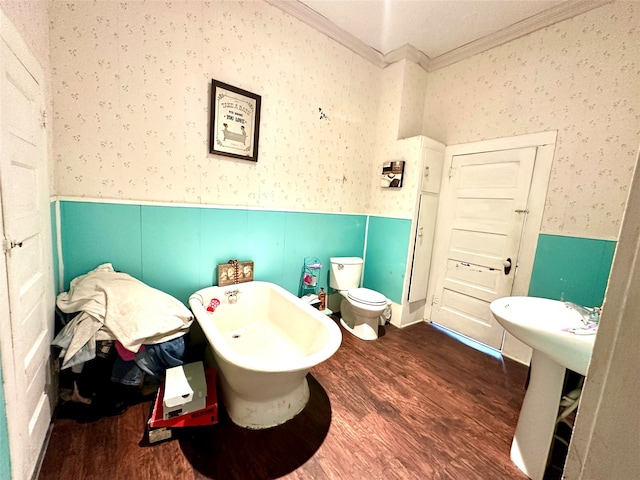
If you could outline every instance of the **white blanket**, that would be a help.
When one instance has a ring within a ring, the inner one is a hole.
[[[82,324],[87,322],[81,330],[83,338],[73,339],[74,352],[71,347],[65,353],[63,368],[78,350],[100,329],[107,331],[129,351],[137,352],[142,344],[157,344],[176,338],[187,332],[193,320],[191,312],[180,301],[165,293],[149,286],[127,274],[115,272],[111,264],[103,264],[87,274],[77,277],[71,282],[69,291],[58,294],[57,305],[64,313],[85,312]],[[92,328],[87,323],[93,323]]]

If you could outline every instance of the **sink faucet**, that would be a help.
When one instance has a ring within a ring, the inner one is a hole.
[[[597,324],[599,321],[599,313],[598,309],[594,308],[589,308],[580,306],[572,302],[565,302],[565,306],[568,308],[572,308],[580,314],[582,323],[587,326],[591,324]]]
[[[227,298],[227,302],[230,304],[235,304],[237,301],[237,297],[240,292],[236,289],[237,290],[228,290],[224,292],[225,297]]]

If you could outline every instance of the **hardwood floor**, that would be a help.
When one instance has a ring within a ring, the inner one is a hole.
[[[150,407],[149,400],[132,406],[123,414],[81,424],[72,419],[56,419],[39,479],[186,479],[365,479],[527,479],[509,460],[510,445],[524,393],[527,367],[508,360],[500,360],[466,346],[429,324],[418,324],[404,329],[386,326],[383,336],[374,342],[362,341],[343,331],[343,342],[337,353],[326,362],[314,368],[308,378],[311,392],[310,402],[298,416],[281,426],[261,431],[246,430],[236,426],[224,414],[223,407],[218,425],[180,430],[178,439],[150,446],[145,444],[144,433]]]

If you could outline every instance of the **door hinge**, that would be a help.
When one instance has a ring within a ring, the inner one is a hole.
[[[432,305],[439,305],[440,299],[435,295],[433,295],[432,298]]]
[[[451,166],[449,169],[449,173],[448,175],[449,179],[453,177],[456,173],[457,167]]]
[[[22,247],[23,243],[24,242],[15,242],[15,241],[4,238],[3,241],[3,247],[4,253],[6,253],[16,247]]]
[[[41,113],[41,124],[42,128],[46,128],[47,124],[47,113],[44,109]]]

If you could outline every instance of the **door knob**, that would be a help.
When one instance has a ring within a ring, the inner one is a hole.
[[[503,261],[505,275],[507,275],[510,273],[512,266],[511,258],[507,258],[507,259]]]

